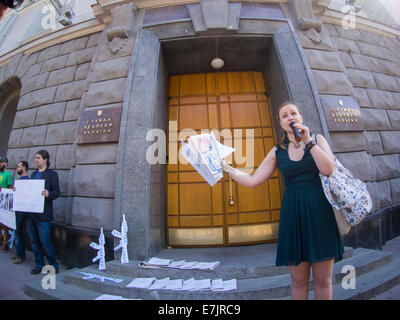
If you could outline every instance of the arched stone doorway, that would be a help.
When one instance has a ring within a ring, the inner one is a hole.
[[[6,155],[8,148],[8,144],[15,116],[20,95],[21,84],[19,78],[13,77],[7,80],[0,85],[0,156]]]
[[[322,110],[309,67],[292,25],[287,18],[274,16],[252,17],[250,12],[246,11],[246,17],[238,16],[235,24],[218,25],[207,28],[199,27],[196,12],[191,12],[190,18],[171,21],[167,13],[163,21],[161,13],[157,12],[158,22],[148,19],[150,24],[146,25],[146,16],[137,33],[130,69],[121,120],[115,191],[115,227],[119,228],[124,213],[128,222],[129,255],[141,259],[157,254],[161,249],[166,247],[166,176],[165,163],[149,164],[146,160],[146,152],[154,140],[146,137],[150,129],[160,129],[167,133],[168,87],[168,80],[174,69],[180,69],[184,59],[170,60],[174,55],[168,52],[168,45],[174,42],[190,47],[184,51],[191,57],[185,67],[186,72],[190,74],[190,60],[194,69],[196,62],[193,58],[197,52],[208,49],[205,47],[190,46],[190,42],[198,44],[204,39],[214,41],[216,37],[227,37],[234,39],[250,40],[255,38],[268,44],[262,54],[257,56],[256,62],[263,62],[253,71],[261,71],[266,85],[270,93],[268,97],[273,115],[279,103],[289,99],[300,105],[304,111],[306,121],[313,124],[313,131],[322,132],[329,140],[329,134],[322,116]],[[237,55],[244,58],[249,56],[249,48],[243,45]],[[278,122],[274,116],[276,135],[281,136]],[[202,17],[203,21],[212,21],[211,16],[215,13],[209,13],[210,17]],[[136,19],[143,19],[143,15],[139,13]],[[210,70],[198,70],[194,72],[207,72]],[[238,71],[237,65],[232,71]],[[247,65],[246,70],[252,69]]]

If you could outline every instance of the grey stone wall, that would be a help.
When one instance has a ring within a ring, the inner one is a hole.
[[[98,228],[102,227],[106,230],[112,230],[114,226],[114,202],[115,176],[118,142],[113,143],[89,144],[78,144],[74,143],[72,155],[72,168],[70,176],[70,192],[67,207],[69,213],[65,222],[73,226],[88,228]],[[82,99],[79,109],[82,111],[86,109],[93,109],[121,106],[124,98],[126,79],[129,67],[129,59],[132,54],[134,39],[132,38],[126,40],[121,50],[112,53],[104,32],[103,32],[90,65],[86,67],[89,71],[85,86],[85,90],[82,94]]]
[[[354,29],[345,30],[340,26],[329,24],[323,24],[321,33],[296,30],[311,68],[319,94],[326,95],[352,96],[357,100],[360,106],[365,128],[363,132],[330,132],[333,150],[338,158],[358,177],[366,182],[374,203],[373,211],[380,209],[399,202],[400,154],[399,142],[400,138],[400,41],[396,38],[387,38],[365,31]]]
[[[88,109],[99,109],[122,106],[124,98],[129,67],[136,35],[132,30],[137,29],[139,23],[133,24],[133,5],[118,10],[115,21],[102,32],[68,41],[28,55],[18,54],[0,69],[0,84],[5,83],[8,79],[17,77],[21,81],[20,97],[8,145],[9,169],[16,177],[15,169],[19,160],[27,160],[31,168],[30,173],[35,169],[34,156],[35,152],[43,148],[50,152],[51,168],[59,172],[61,195],[55,202],[55,221],[83,230],[104,228],[105,232],[114,229],[114,223],[120,225],[120,221],[114,222],[114,202],[116,179],[116,167],[118,151],[118,142],[89,144],[78,144],[77,126],[82,112]],[[128,24],[130,31],[123,34],[119,33]]]
[[[31,170],[35,168],[34,157],[35,152],[42,148],[49,151],[51,164],[51,168],[56,170],[59,175],[61,195],[55,202],[55,221],[82,228],[98,228],[102,227],[106,230],[112,230],[114,226],[114,204],[115,166],[117,158],[117,143],[111,143],[80,145],[76,143],[77,134],[76,129],[82,111],[89,107],[117,106],[122,104],[131,53],[133,46],[133,38],[126,42],[122,49],[111,52],[105,39],[105,34],[100,32],[95,34],[68,41],[29,55],[18,54],[7,64],[0,69],[0,84],[13,76],[17,76],[21,81],[20,97],[8,146],[9,169],[16,177],[15,169],[19,160],[28,160]]]
[[[100,33],[71,40],[28,55],[18,54],[7,64],[0,69],[0,84],[13,76],[19,77],[21,84],[20,97],[8,145],[9,168],[18,180],[15,170],[18,161],[24,160],[28,161],[30,167],[29,174],[35,169],[34,156],[35,152],[41,149],[49,150],[51,164],[50,168],[54,169],[59,173],[61,196],[55,202],[55,220],[59,222],[65,222],[67,198],[69,194],[69,176],[72,165],[72,148],[75,137],[76,125],[80,115],[80,102],[88,72],[84,71],[86,66],[90,64],[98,42]]]

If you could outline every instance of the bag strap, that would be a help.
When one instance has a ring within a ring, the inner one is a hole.
[[[312,133],[311,132],[311,137],[314,143],[317,144],[316,137],[316,135]]]

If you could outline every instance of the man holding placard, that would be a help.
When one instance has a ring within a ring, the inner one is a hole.
[[[43,213],[31,213],[27,218],[28,233],[30,237],[33,251],[35,256],[36,267],[31,272],[31,274],[40,274],[44,265],[44,258],[41,250],[44,249],[47,258],[49,262],[55,269],[58,273],[58,263],[56,259],[55,251],[50,239],[50,224],[53,219],[53,202],[60,194],[58,174],[53,170],[49,169],[50,164],[49,153],[45,150],[41,150],[35,153],[35,163],[38,169],[31,174],[31,179],[37,179],[44,180],[44,190],[41,192],[44,197],[44,208]]]

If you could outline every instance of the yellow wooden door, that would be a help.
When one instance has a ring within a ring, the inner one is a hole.
[[[282,188],[281,178],[277,170],[273,177],[257,188],[247,188],[229,180],[226,176],[212,187],[180,156],[180,139],[203,132],[212,131],[221,142],[237,149],[229,159],[233,166],[249,172],[254,172],[269,151],[276,143],[275,131],[271,119],[271,112],[265,94],[266,90],[261,72],[233,72],[227,73],[192,74],[170,77],[169,96],[167,190],[167,244],[174,247],[187,246],[223,246],[266,242],[277,239]]]

